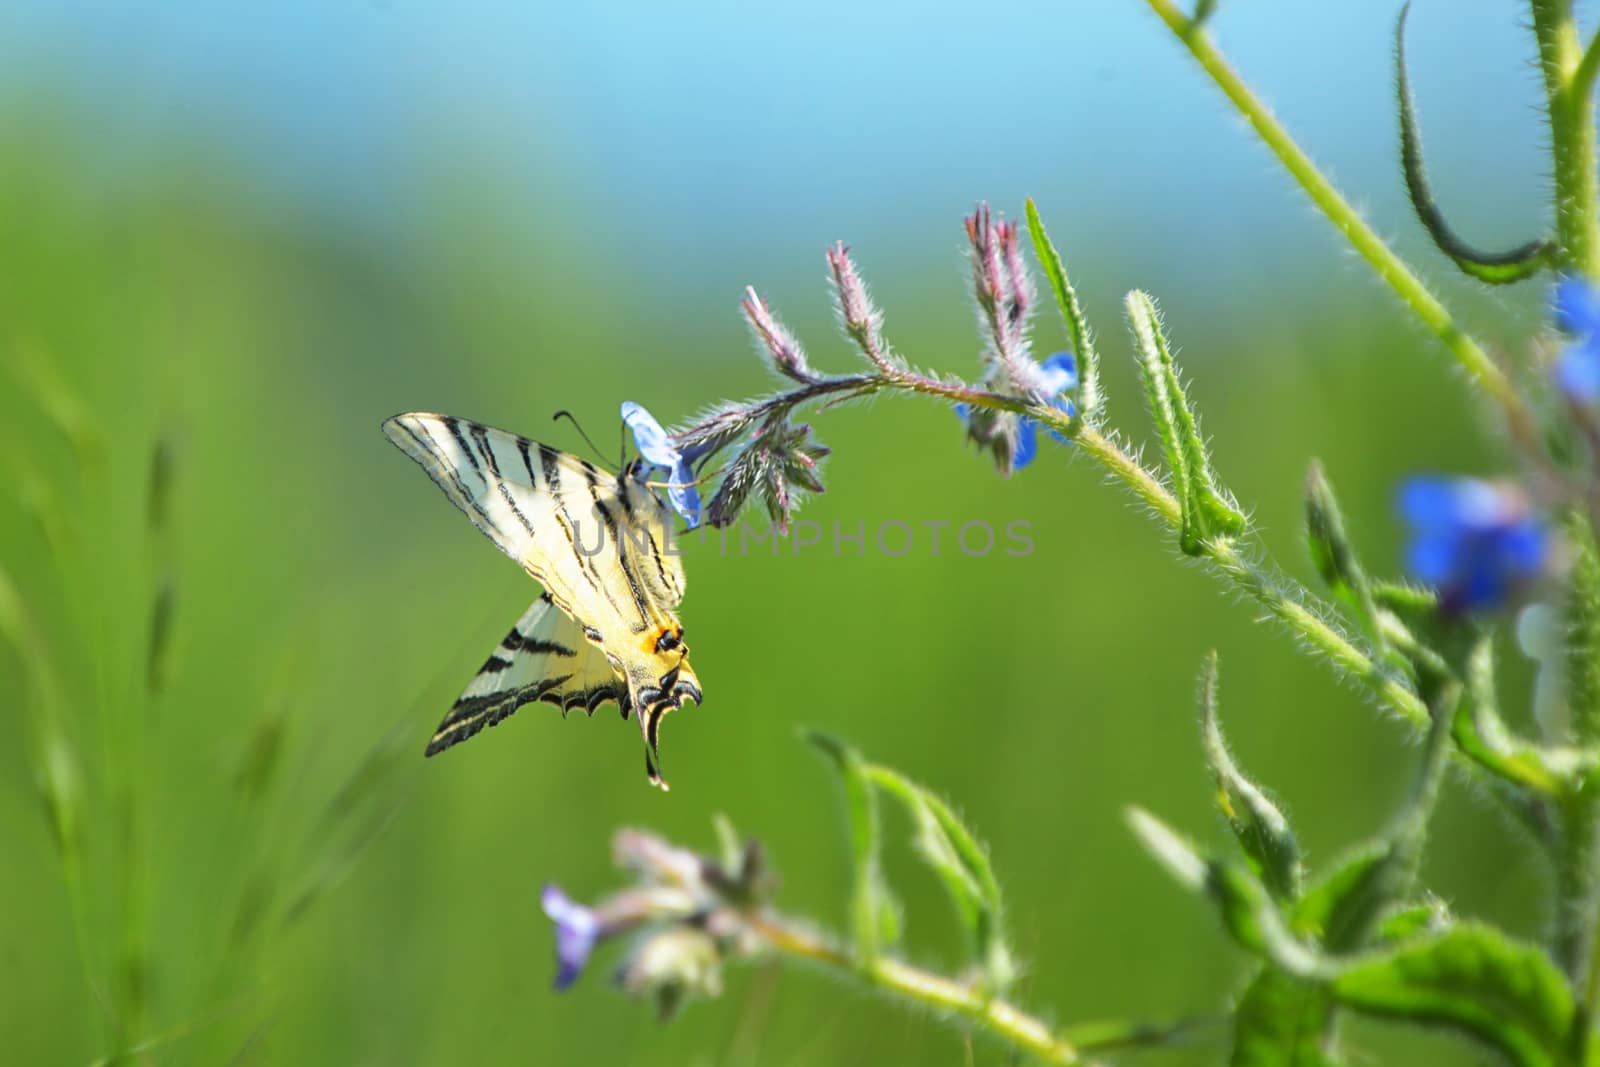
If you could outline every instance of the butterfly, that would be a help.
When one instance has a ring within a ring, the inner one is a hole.
[[[651,466],[637,458],[615,474],[547,445],[451,415],[415,412],[394,416],[382,425],[388,439],[419,464],[472,523],[545,588],[488,658],[435,731],[424,754],[434,755],[503,720],[524,705],[540,700],[566,712],[581,707],[590,715],[608,700],[618,704],[623,719],[636,714],[646,747],[646,771],[651,784],[668,789],[660,773],[659,732],[662,719],[689,699],[698,705],[703,699],[676,612],[683,596],[684,574],[670,537],[671,512],[645,479]]]

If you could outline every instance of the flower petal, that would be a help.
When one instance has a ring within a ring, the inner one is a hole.
[[[572,986],[580,974],[600,937],[600,923],[593,911],[572,901],[554,884],[545,886],[541,894],[541,904],[545,914],[555,923],[557,968],[554,987],[558,992]]]
[[[1557,386],[1570,398],[1581,403],[1590,403],[1600,398],[1600,335],[1570,345],[1557,360],[1554,370]]]
[[[694,529],[700,524],[701,510],[701,501],[695,482],[697,477],[686,461],[680,460],[671,470],[671,482],[668,488],[668,497],[673,509],[688,522],[688,529]]]
[[[1415,532],[1405,555],[1412,576],[1436,588],[1447,611],[1498,608],[1521,585],[1538,576],[1549,558],[1550,537],[1541,520],[1531,512],[1526,496],[1516,487],[1475,479],[1418,478],[1406,484],[1399,497],[1400,512]]]
[[[1564,332],[1572,336],[1581,338],[1600,334],[1600,290],[1588,280],[1568,275],[1558,282],[1554,295],[1553,308],[1557,325]]]
[[[656,419],[643,406],[628,400],[621,405],[621,416],[632,431],[637,449],[646,460],[655,465],[671,468],[679,463],[682,455],[673,447],[669,435]]]
[[[1013,471],[1020,470],[1031,464],[1037,454],[1037,431],[1035,421],[1024,417],[1019,419],[1011,465]]]
[[[1062,351],[1052,355],[1043,361],[1043,378],[1051,394],[1057,394],[1076,387],[1078,383],[1078,376],[1075,358],[1070,351]]]

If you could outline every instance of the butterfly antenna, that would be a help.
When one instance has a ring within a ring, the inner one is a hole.
[[[605,460],[603,454],[583,428],[576,417],[569,411],[564,409],[556,412],[553,416],[553,421],[560,421],[563,417],[570,421],[597,458],[604,464]]]

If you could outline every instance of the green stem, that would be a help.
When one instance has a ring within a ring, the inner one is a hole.
[[[1374,657],[1327,618],[1307,605],[1312,597],[1295,583],[1246,558],[1235,540],[1219,537],[1203,542],[1203,555],[1216,567],[1217,571],[1267,609],[1339,669],[1367,682],[1384,705],[1418,728],[1429,722],[1427,708],[1414,692],[1379,667]],[[1112,441],[1090,426],[1077,427],[1075,443],[1140,498],[1174,532],[1181,528],[1181,508],[1177,499],[1156,477]],[[1030,414],[1064,432],[1066,417],[1040,409]]]
[[[804,959],[842,974],[853,975],[870,985],[908,1000],[965,1018],[996,1037],[1046,1063],[1095,1067],[1094,1062],[1084,1058],[1082,1050],[1052,1030],[1048,1024],[1006,1001],[989,997],[982,990],[884,955],[864,966],[814,933],[786,920],[769,915],[750,919],[750,925],[776,952]],[[1127,1035],[1119,1035],[1125,1044]]]
[[[1462,697],[1462,685],[1454,679],[1440,679],[1435,682],[1436,689],[1428,703],[1430,721],[1421,759],[1401,811],[1391,832],[1394,853],[1400,861],[1397,882],[1398,892],[1408,892],[1417,875],[1426,834],[1452,748],[1453,728],[1458,703]]]
[[[1600,801],[1593,790],[1574,790],[1560,808],[1560,833],[1557,839],[1558,918],[1556,925],[1556,954],[1588,1005],[1592,1017],[1600,1007],[1600,937],[1596,937],[1596,924],[1600,919]],[[1580,744],[1591,745],[1600,739],[1600,551],[1592,526],[1583,512],[1574,508],[1564,525],[1572,558],[1562,610],[1565,645],[1564,680],[1573,736]]]
[[[1600,279],[1600,219],[1596,213],[1597,188],[1595,149],[1594,105],[1592,90],[1595,58],[1585,56],[1573,15],[1571,0],[1531,0],[1530,6],[1548,104],[1555,197],[1557,260],[1564,269]]]
[[[1414,272],[1357,213],[1214,46],[1202,27],[1182,12],[1172,0],[1146,0],[1149,5],[1189,51],[1314,203],[1421,322],[1440,338],[1469,375],[1504,409],[1513,429],[1523,438],[1532,425],[1532,418],[1511,382],[1478,342],[1466,333]]]

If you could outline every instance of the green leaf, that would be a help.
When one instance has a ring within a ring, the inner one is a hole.
[[[1234,1040],[1230,1063],[1234,1067],[1333,1067],[1340,1062],[1332,1050],[1333,1007],[1327,990],[1314,982],[1301,980],[1268,966],[1251,981],[1236,1006],[1233,1017]]]
[[[857,965],[870,969],[883,948],[898,938],[898,913],[885,881],[881,864],[881,836],[875,791],[867,775],[867,766],[854,749],[830,735],[815,731],[803,731],[803,737],[829,759],[839,773],[846,797],[854,876],[851,910],[851,924]]]
[[[872,765],[867,768],[868,780],[903,803],[917,828],[915,844],[918,855],[938,874],[973,942],[975,952],[993,992],[1002,992],[1015,979],[1015,966],[1004,935],[1001,892],[986,850],[959,818],[940,797],[888,767]]]
[[[1306,487],[1306,527],[1308,547],[1313,562],[1331,591],[1357,611],[1373,637],[1380,657],[1388,654],[1388,640],[1381,624],[1371,584],[1346,532],[1343,516],[1332,487],[1319,463],[1313,462],[1308,473]]]
[[[1152,415],[1168,460],[1175,491],[1183,508],[1179,545],[1186,554],[1200,555],[1203,541],[1215,536],[1239,536],[1248,524],[1242,510],[1219,489],[1205,445],[1176,368],[1154,300],[1137,289],[1127,294],[1126,308],[1139,353],[1139,365]]]
[[[1230,755],[1219,726],[1217,714],[1218,658],[1213,650],[1207,656],[1203,670],[1201,690],[1203,748],[1216,788],[1216,803],[1229,824],[1253,870],[1278,898],[1292,898],[1299,896],[1301,882],[1301,862],[1299,845],[1286,818],[1261,789],[1247,779]]]
[[[1068,329],[1079,375],[1078,396],[1080,418],[1092,423],[1104,405],[1099,381],[1098,356],[1094,346],[1093,337],[1075,291],[1069,281],[1063,261],[1047,234],[1034,201],[1029,197],[1026,202],[1026,214],[1030,235],[1036,254],[1047,277]]]
[[[1402,167],[1408,195],[1419,220],[1436,246],[1466,274],[1488,284],[1507,284],[1522,280],[1549,266],[1553,245],[1547,238],[1534,239],[1505,252],[1491,253],[1475,249],[1452,230],[1433,196],[1425,167],[1413,96],[1410,89],[1405,54],[1405,26],[1411,4],[1407,3],[1401,9],[1395,29],[1396,91],[1400,130]]]
[[[1399,861],[1388,842],[1376,841],[1359,846],[1340,861],[1329,874],[1309,888],[1293,912],[1292,925],[1297,933],[1315,938],[1331,953],[1345,953],[1362,947],[1372,936],[1389,901]]]
[[[1484,639],[1475,646],[1467,661],[1467,700],[1460,702],[1452,728],[1453,738],[1458,748],[1482,767],[1506,781],[1541,795],[1555,797],[1576,793],[1600,767],[1600,751],[1572,746],[1540,745],[1513,735],[1500,716],[1494,685],[1493,643]]]
[[[1240,946],[1267,960],[1289,974],[1309,978],[1323,976],[1329,964],[1315,950],[1297,939],[1268,891],[1250,869],[1232,862],[1206,858],[1191,844],[1149,813],[1137,808],[1128,809],[1128,823],[1150,853],[1186,888],[1207,894],[1216,905],[1225,927]]]
[[[1389,944],[1401,942],[1423,934],[1443,932],[1453,921],[1446,904],[1434,897],[1420,903],[1402,906],[1392,910],[1383,916],[1377,931],[1378,942]]]
[[[1575,1007],[1571,991],[1542,948],[1510,940],[1493,927],[1475,923],[1457,925],[1440,934],[1404,944],[1400,948],[1346,968],[1329,985],[1337,1001],[1351,1009],[1410,1022],[1454,1029],[1496,1049],[1523,1067],[1581,1067],[1583,1057],[1573,1047]]]

